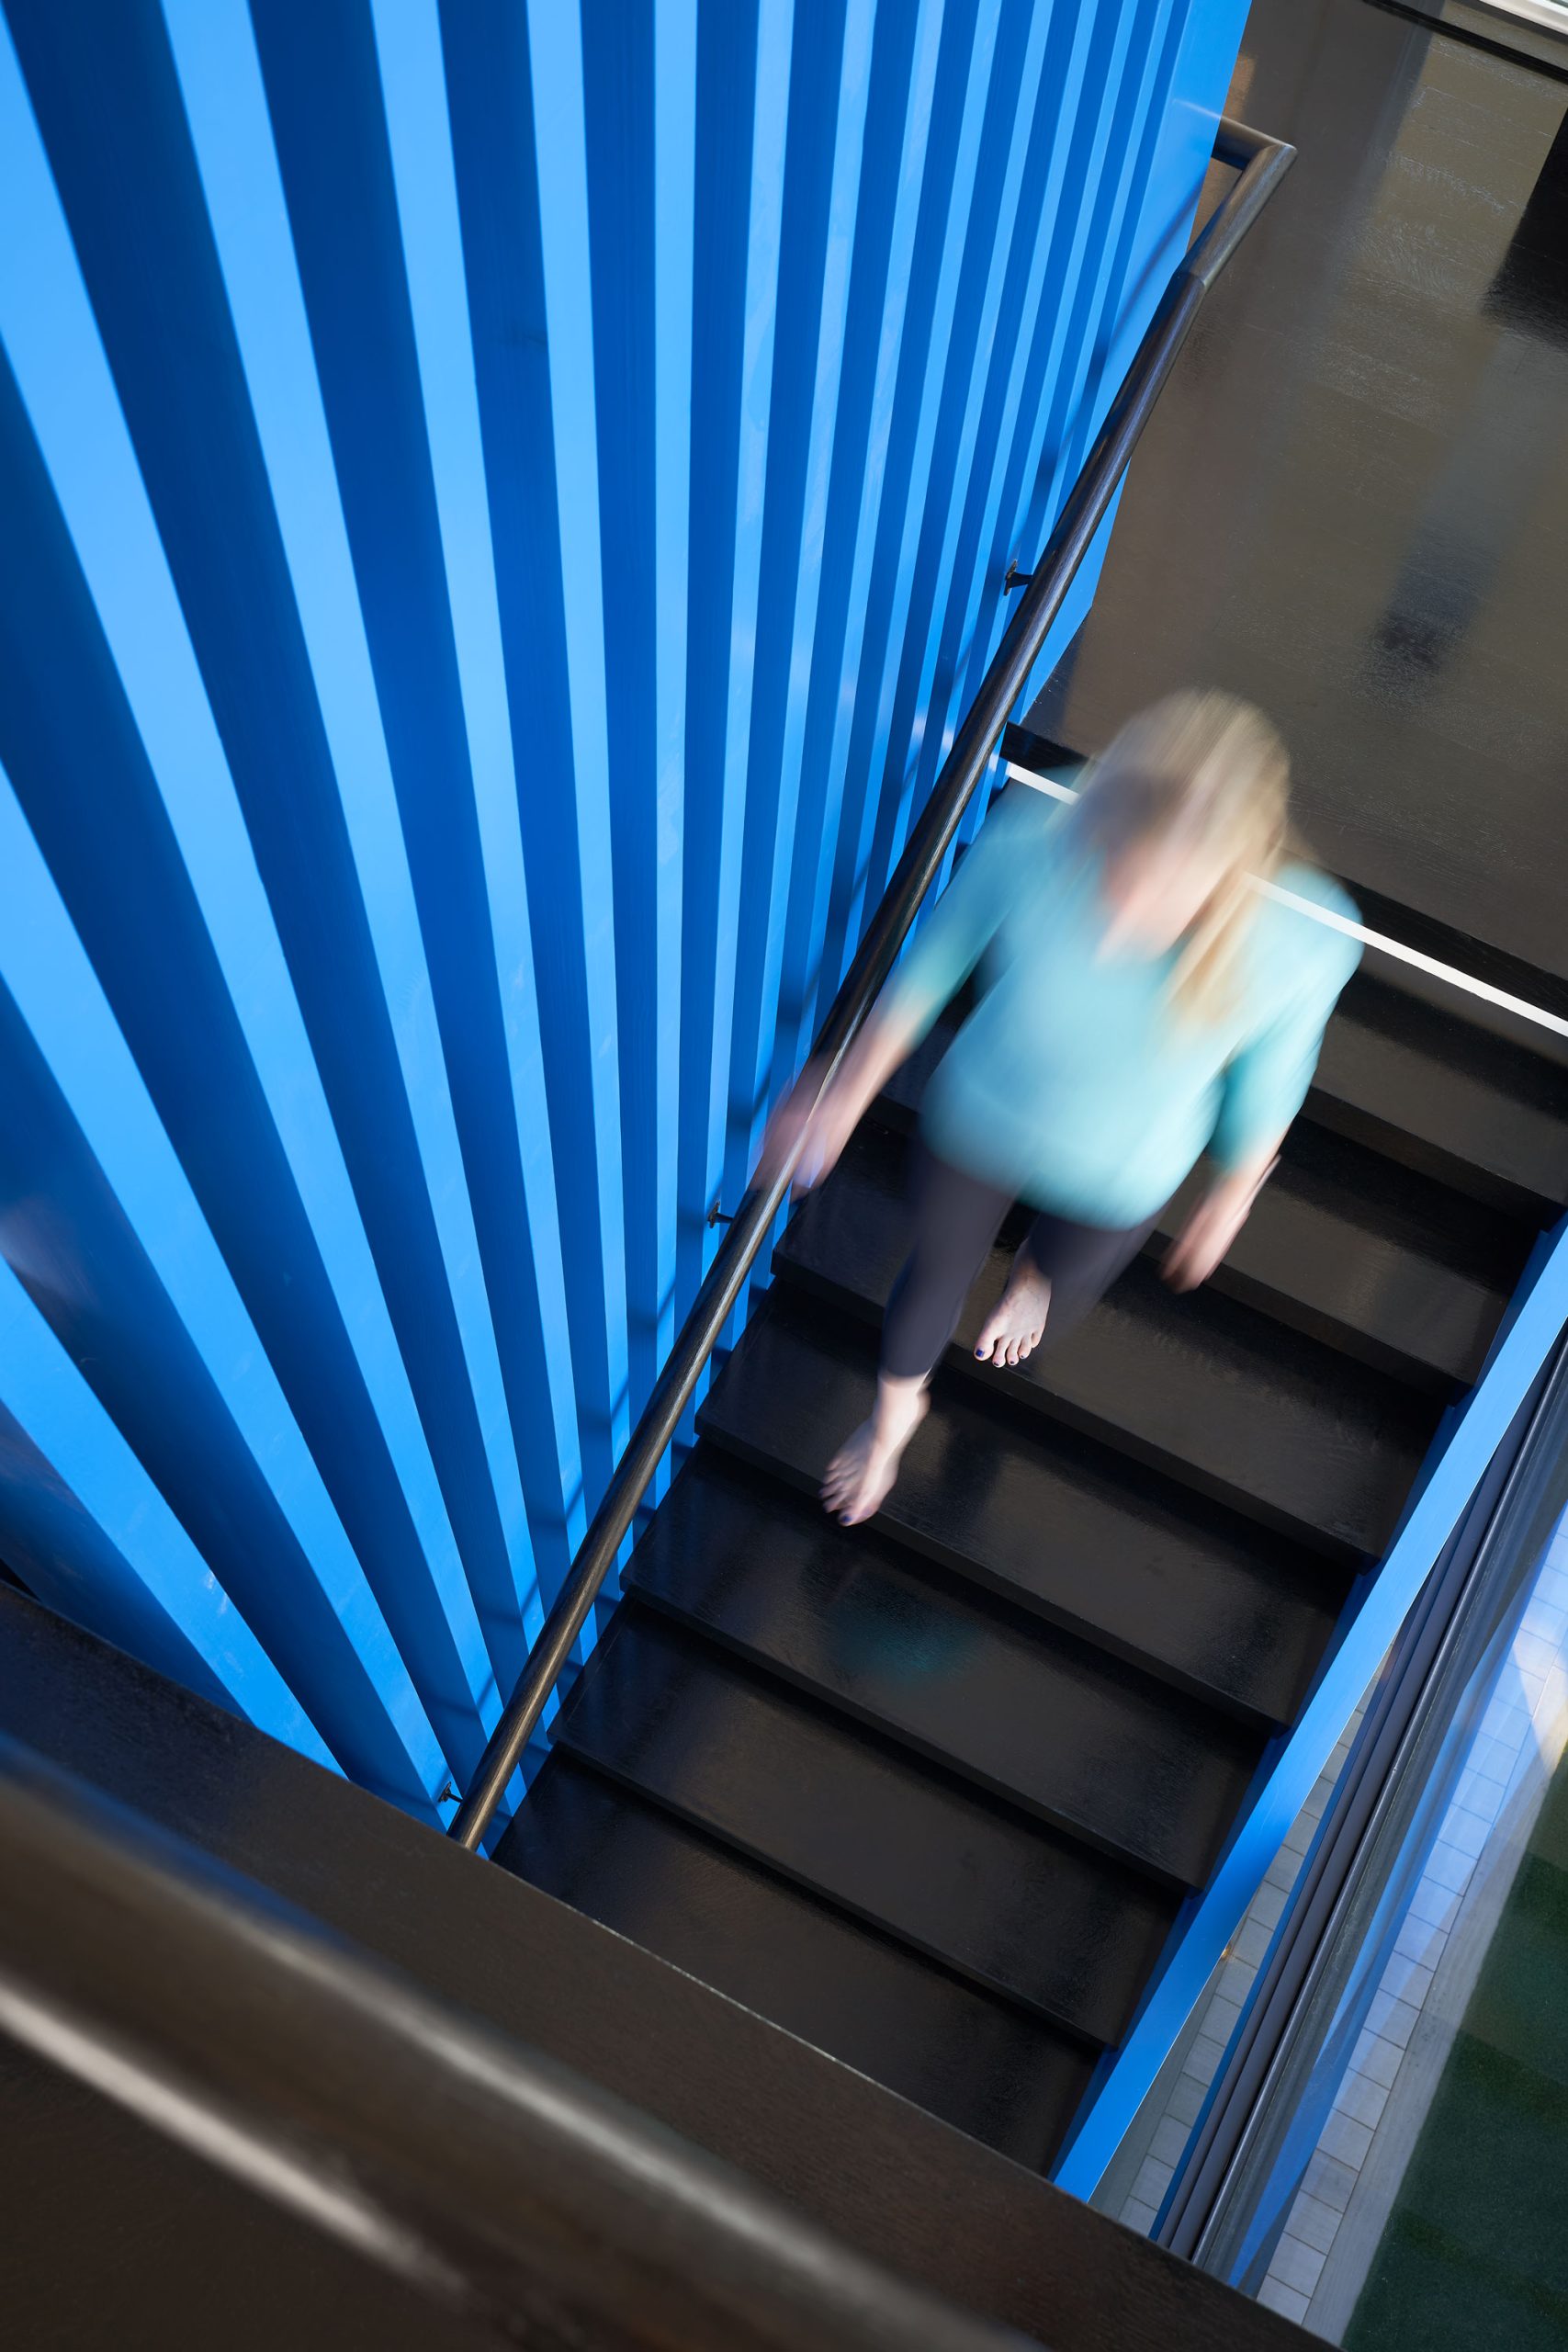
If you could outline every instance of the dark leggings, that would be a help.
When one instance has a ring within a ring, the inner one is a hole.
[[[922,1144],[917,1144],[912,1190],[915,1232],[911,1251],[893,1286],[884,1319],[881,1372],[893,1378],[920,1378],[931,1372],[953,1337],[967,1295],[985,1263],[1014,1196],[937,1158]],[[1046,1333],[1054,1341],[1082,1319],[1142,1249],[1158,1219],[1153,1218],[1132,1229],[1110,1229],[1078,1224],[1050,1212],[1039,1212],[1031,1225],[1021,1248],[1052,1287]]]

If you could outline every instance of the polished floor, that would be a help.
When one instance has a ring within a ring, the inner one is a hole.
[[[1255,0],[1231,95],[1231,112],[1299,146],[1291,179],[1209,302],[1134,463],[1099,597],[1070,657],[1034,708],[1033,725],[1082,749],[1098,748],[1130,710],[1178,684],[1210,681],[1252,695],[1278,717],[1293,751],[1303,825],[1325,861],[1358,883],[1549,974],[1568,978],[1564,849],[1568,847],[1568,82],[1474,48],[1367,0]]]

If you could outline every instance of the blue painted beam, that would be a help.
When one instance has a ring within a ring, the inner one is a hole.
[[[982,170],[982,147],[1001,12],[994,0],[967,0],[946,10],[937,71],[939,98],[931,119],[884,471],[884,495],[867,594],[867,616],[847,760],[844,821],[840,829],[823,954],[822,989],[830,1001],[878,895],[872,879],[884,796],[905,767],[907,748],[893,743],[894,701],[911,626],[910,608],[923,514],[960,284],[969,208],[988,181]]]
[[[872,10],[863,0],[825,0],[797,11],[795,34],[814,69],[791,77],[770,412],[777,421],[769,447],[747,762],[748,800],[739,888],[749,914],[737,947],[725,1190],[738,1199],[754,1161],[768,1105],[785,920],[800,795],[803,739],[821,584],[825,511],[844,359],[851,258],[863,173],[872,42]]]
[[[525,1464],[554,1584],[566,1568],[567,1514],[556,1435],[558,1395],[536,1270],[517,1129],[509,1093],[493,1082],[507,1057],[479,817],[434,481],[434,436],[424,400],[370,8],[341,5],[306,16],[280,0],[254,0],[251,10],[392,778],[473,1221],[484,1300],[502,1386],[491,1388],[488,1451]],[[502,1482],[511,1507],[514,1476],[507,1469]]]
[[[765,524],[794,18],[788,0],[739,0],[734,9],[699,11],[693,344],[693,521],[689,626],[678,1261],[680,1290],[694,1293],[713,1241],[705,1216],[722,1191],[734,1028],[762,548]]]
[[[885,463],[937,70],[942,17],[941,0],[921,0],[918,8],[877,12],[865,120],[863,159],[821,564],[809,696],[802,747],[799,819],[779,988],[777,1035],[771,1092],[781,1093],[804,1058],[822,1009],[819,986],[836,849],[844,820],[850,733],[864,637],[871,566],[885,484]]]
[[[589,609],[601,592],[592,375],[586,351],[590,301],[581,85],[577,28],[490,0],[443,6],[441,23],[533,943],[569,1309],[570,1335],[586,1475],[595,1487],[606,1477],[626,1412],[626,1352],[613,892],[602,621]],[[536,104],[535,32],[547,79]],[[570,350],[574,356],[570,387],[556,377]]]
[[[671,1343],[674,1328],[685,694],[684,639],[678,621],[686,608],[696,21],[695,1],[651,11],[616,0],[585,0],[582,44],[588,163],[607,718],[616,940],[623,1164],[631,1407],[639,1408]]]

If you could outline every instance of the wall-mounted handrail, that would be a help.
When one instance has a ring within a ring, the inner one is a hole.
[[[1037,659],[1208,289],[1236,249],[1293,160],[1295,149],[1226,119],[1219,126],[1213,153],[1240,175],[1174,272],[991,662],[817,1039],[812,1061],[818,1100],[875,1001]],[[799,1146],[744,1196],[710,1266],[449,1828],[451,1838],[476,1849],[507,1788],[740,1291],[789,1192]]]
[[[685,2352],[1040,2352],[1033,2340],[961,2309],[854,2251],[727,2165],[566,2067],[465,2019],[244,1879],[3,1737],[0,1744],[0,2032],[475,2329],[475,2339],[503,2345],[682,2346]]]

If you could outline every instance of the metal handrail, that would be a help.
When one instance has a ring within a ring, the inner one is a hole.
[[[246,1879],[0,1736],[0,2033],[499,2345],[609,2344],[709,2352],[1041,2352],[1034,2339],[964,2310],[864,2256],[734,2170],[569,2068],[462,2018]]]
[[[1246,235],[1294,158],[1295,149],[1225,118],[1219,125],[1213,153],[1240,175],[1173,273],[1010,621],[818,1035],[809,1068],[817,1073],[812,1102],[819,1101],[870,1012],[886,980],[1087,553],[1205,294]],[[495,1813],[757,1256],[787,1195],[801,1142],[746,1193],[710,1265],[515,1687],[495,1727],[447,1833],[457,1843],[475,1850]]]

